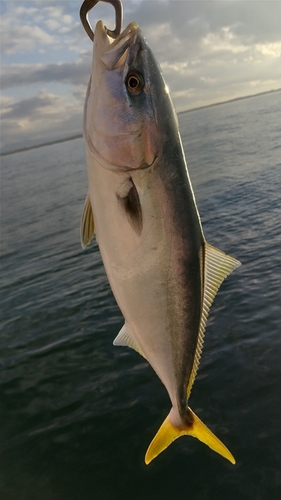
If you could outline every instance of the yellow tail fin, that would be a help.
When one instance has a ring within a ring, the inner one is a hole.
[[[215,436],[195,414],[190,408],[188,408],[189,416],[192,422],[189,426],[185,426],[176,427],[171,421],[170,414],[168,415],[149,446],[145,456],[145,463],[148,464],[171,444],[176,439],[183,435],[189,435],[195,437],[228,460],[234,465],[236,462],[233,456],[223,443]]]

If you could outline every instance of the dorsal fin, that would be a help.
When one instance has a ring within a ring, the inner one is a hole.
[[[192,370],[187,389],[187,398],[189,397],[193,383],[195,379],[200,360],[204,339],[204,335],[207,319],[211,305],[220,286],[225,278],[235,269],[242,264],[237,260],[218,249],[205,242],[204,246],[203,267],[203,297],[202,310],[197,345]]]
[[[93,213],[91,205],[89,193],[88,192],[85,201],[81,220],[80,231],[81,244],[83,249],[89,244],[92,239],[94,235],[94,220]]]
[[[137,343],[129,332],[126,323],[125,323],[118,334],[116,338],[114,339],[113,344],[116,346],[127,346],[134,349],[136,351],[146,359],[146,358],[143,352],[140,348]]]

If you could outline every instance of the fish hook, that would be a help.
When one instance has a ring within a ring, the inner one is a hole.
[[[114,7],[115,11],[115,29],[112,31],[106,28],[107,34],[111,37],[115,39],[120,35],[122,27],[123,9],[122,5],[121,0],[100,0],[110,4]],[[86,32],[92,41],[94,40],[94,34],[91,26],[88,19],[88,14],[91,9],[100,1],[98,0],[84,0],[80,10],[80,18],[83,26]]]

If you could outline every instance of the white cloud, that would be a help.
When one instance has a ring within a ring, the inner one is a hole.
[[[182,110],[230,98],[280,87],[281,23],[279,2],[267,0],[257,1],[236,0],[184,1],[169,0],[157,1],[127,1],[123,1],[125,17],[124,25],[134,19],[138,22],[161,66],[177,110]],[[84,31],[79,19],[79,10],[82,0],[57,2],[50,0],[22,0],[21,3],[12,1],[5,3],[6,10],[2,12],[1,49],[3,54],[2,81],[4,92],[2,100],[2,112],[5,118],[1,123],[5,141],[21,135],[33,137],[53,132],[58,126],[67,133],[81,119],[86,85],[91,71],[91,43]],[[110,27],[114,18],[114,9],[101,1],[92,11],[90,16],[93,27],[99,17]],[[37,92],[40,87],[46,87],[43,94]]]
[[[44,21],[44,23],[48,29],[53,31],[59,29],[61,25],[61,24],[58,20],[54,19],[48,19]]]
[[[274,88],[276,81],[274,80],[270,80],[254,80],[249,82],[250,87],[255,88],[263,88],[267,89],[270,88]]]
[[[47,141],[51,133],[53,138],[71,134],[71,123],[72,125],[72,131],[78,132],[82,132],[82,122],[81,103],[74,98],[70,100],[63,96],[59,96],[44,90],[33,97],[19,101],[14,101],[7,99],[2,104],[2,147],[12,142],[11,138],[20,140],[33,138],[34,141],[38,140]],[[75,117],[76,122],[74,129],[72,121]]]
[[[41,28],[37,26],[20,25],[16,25],[12,26],[3,24],[5,25],[2,28],[1,44],[3,52],[8,55],[16,54],[25,52],[30,49],[36,47],[49,45],[53,43],[53,40],[51,36]]]
[[[44,64],[41,63],[31,64],[22,63],[18,64],[13,64],[3,67],[3,73],[1,81],[2,89],[10,89],[14,87],[25,87],[28,85],[39,83],[54,82],[72,84],[75,86],[82,84],[86,85],[89,79],[91,64],[91,59],[82,57],[73,62],[68,63]]]
[[[60,28],[58,32],[63,35],[64,34],[70,33],[72,32],[72,28],[70,27],[63,27],[61,28]]]
[[[67,15],[63,15],[62,18],[62,22],[69,25],[73,23],[73,19],[72,16],[65,14]]]
[[[42,9],[41,9],[45,16],[47,16],[51,18],[61,19],[63,12],[61,6],[58,7],[58,6],[45,7],[43,3],[41,5]]]
[[[247,47],[240,42],[238,37],[234,35],[229,27],[224,27],[217,33],[208,33],[202,40],[202,44],[203,50],[207,51],[207,53],[218,52],[225,52],[223,51],[229,52],[235,54],[247,51]]]
[[[16,7],[14,2],[10,2],[13,3],[13,10],[15,19],[22,16],[31,16],[35,15],[38,11],[39,10],[35,7],[30,7],[22,5],[16,5]]]
[[[277,58],[281,56],[281,42],[274,42],[276,43],[261,44],[257,44],[256,46],[256,50],[266,56],[268,56],[272,58]]]
[[[211,84],[211,85],[216,83],[217,81],[217,79],[216,78],[206,77],[202,76],[201,78],[200,76],[200,81],[201,81],[207,84]]]
[[[167,72],[174,72],[182,74],[192,73],[192,71],[189,67],[189,63],[187,62],[180,61],[170,62],[166,61],[161,64],[162,71]]]
[[[73,38],[72,42],[76,38],[79,26],[80,30],[80,24],[78,21],[78,6],[77,9],[77,16],[75,22],[72,15],[65,13],[66,5],[72,5],[69,1],[63,2],[61,6],[48,5],[49,2],[28,1],[30,2],[23,2],[23,5],[19,6],[12,2],[7,3],[7,10],[1,17],[1,51],[3,55],[23,54],[27,54],[28,50],[38,50],[43,46],[52,46],[53,50],[58,50],[67,42],[62,35],[72,30]]]

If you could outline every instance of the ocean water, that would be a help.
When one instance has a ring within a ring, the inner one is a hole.
[[[190,400],[191,407],[229,448],[237,460],[235,467],[197,440],[188,437],[179,439],[147,467],[144,463],[144,455],[148,445],[171,408],[166,391],[149,365],[131,349],[113,347],[112,342],[124,322],[109,288],[96,243],[82,252],[79,235],[80,218],[87,189],[84,143],[81,139],[2,157],[1,190],[1,316],[0,357],[0,500],[278,500],[281,496],[280,311],[280,258],[281,228],[280,203],[281,149],[280,145],[281,91],[182,114],[178,118],[192,181],[207,241],[239,259],[244,264],[224,282],[214,302],[209,318],[201,364]]]

